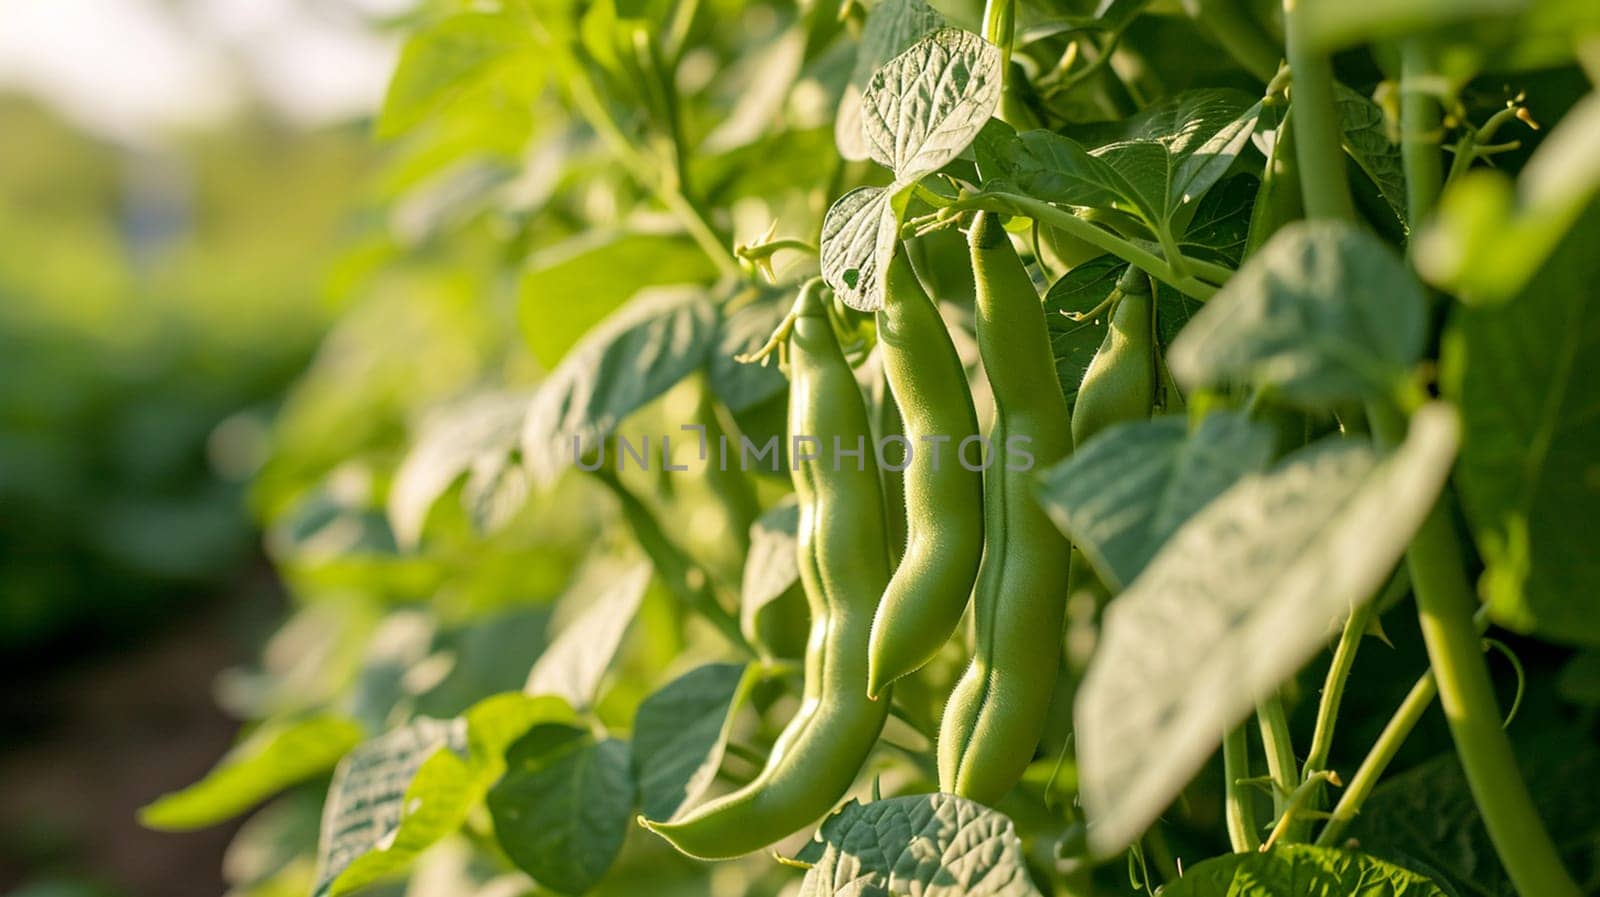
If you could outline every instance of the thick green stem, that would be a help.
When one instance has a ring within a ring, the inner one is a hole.
[[[1332,67],[1329,58],[1312,44],[1300,6],[1313,0],[1284,0],[1288,60],[1292,74],[1291,96],[1294,107],[1297,152],[1307,217],[1355,220],[1355,210],[1348,185],[1339,124],[1334,100]]]
[[[1190,297],[1204,301],[1216,294],[1217,287],[1190,276],[1178,276],[1164,258],[1065,210],[1035,198],[1006,192],[982,192],[964,196],[948,204],[947,208],[958,210],[984,210],[1011,215],[1020,215],[1062,230],[1141,269]]]
[[[1279,818],[1287,811],[1289,798],[1299,786],[1299,768],[1295,756],[1286,713],[1280,696],[1275,693],[1257,703],[1257,716],[1269,773],[1273,787],[1274,818]]]
[[[1223,744],[1225,787],[1225,814],[1230,843],[1235,853],[1253,852],[1260,847],[1254,792],[1240,782],[1250,777],[1249,763],[1248,730],[1242,725],[1228,733]]]
[[[1414,229],[1420,226],[1418,215],[1430,213],[1436,204],[1441,188],[1443,173],[1440,144],[1441,131],[1439,104],[1426,88],[1430,73],[1430,67],[1425,50],[1419,41],[1413,39],[1402,46],[1401,120],[1402,160],[1405,178],[1410,225]]]
[[[1407,554],[1424,639],[1444,710],[1467,781],[1495,849],[1513,885],[1522,897],[1579,897],[1580,891],[1567,874],[1548,833],[1536,811],[1502,725],[1502,718],[1472,616],[1478,602],[1465,572],[1461,550],[1444,501],[1434,507],[1414,537]],[[1404,436],[1404,420],[1398,411],[1377,402],[1367,409],[1376,435],[1386,444],[1396,445]]]
[[[1234,0],[1186,0],[1183,4],[1186,13],[1228,53],[1255,77],[1265,83],[1272,79],[1278,68],[1280,57],[1277,45],[1258,24],[1247,16]]]

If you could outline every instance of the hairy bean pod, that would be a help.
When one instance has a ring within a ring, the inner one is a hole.
[[[1060,665],[1070,546],[1031,495],[1033,470],[1052,465],[1071,453],[1073,442],[1065,400],[1059,387],[1040,298],[996,216],[980,212],[969,235],[977,281],[977,340],[996,405],[990,440],[1003,455],[1016,439],[1034,459],[1029,470],[1006,456],[986,470],[986,546],[974,594],[976,645],[973,660],[952,692],[941,723],[937,756],[941,790],[993,805],[1020,779],[1040,740]]]
[[[888,714],[889,699],[869,700],[865,692],[868,638],[873,613],[890,576],[883,501],[876,468],[869,463],[839,463],[835,447],[871,451],[868,415],[856,379],[837,342],[817,282],[802,290],[789,336],[790,388],[789,434],[816,441],[794,453],[792,473],[800,507],[797,547],[800,574],[813,619],[804,665],[805,687],[801,707],[775,744],[761,773],[745,787],[663,822],[640,820],[687,855],[708,859],[730,858],[759,850],[809,825],[831,810],[850,787],[877,740]]]
[[[911,448],[910,464],[903,477],[907,539],[904,553],[884,594],[872,627],[869,657],[868,695],[876,696],[885,686],[927,664],[954,633],[968,604],[983,550],[983,448],[978,439],[977,417],[964,368],[937,307],[922,290],[902,252],[888,265],[885,307],[877,313],[879,343],[889,384]],[[977,460],[963,460],[962,451]]]

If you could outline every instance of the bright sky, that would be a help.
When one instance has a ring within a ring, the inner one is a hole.
[[[0,91],[21,90],[46,100],[82,127],[110,139],[137,144],[159,143],[163,135],[216,123],[252,94],[295,122],[311,125],[346,119],[372,110],[380,100],[393,60],[393,41],[373,33],[363,17],[405,11],[415,0],[0,0]]]

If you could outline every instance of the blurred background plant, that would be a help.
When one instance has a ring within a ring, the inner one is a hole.
[[[376,4],[111,0],[22,0],[0,6],[0,662],[10,683],[0,708],[0,892],[32,882],[36,893],[77,893],[78,884],[144,894],[215,894],[226,831],[185,841],[138,831],[132,812],[159,788],[178,785],[204,771],[236,727],[215,708],[211,684],[222,667],[246,658],[284,603],[261,558],[245,491],[269,450],[270,418],[347,297],[326,287],[325,271],[360,230],[358,208],[376,157],[361,121],[379,103],[395,50],[374,19],[395,13]]]

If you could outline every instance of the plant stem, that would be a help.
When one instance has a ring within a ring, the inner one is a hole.
[[[1459,544],[1444,500],[1433,508],[1414,537],[1407,554],[1424,639],[1444,710],[1467,781],[1495,849],[1514,887],[1522,897],[1579,897],[1580,891],[1568,875],[1534,806],[1501,723],[1501,715],[1473,620],[1477,600],[1465,572]],[[1380,442],[1395,446],[1404,435],[1404,418],[1397,410],[1377,402],[1370,404],[1368,413]]]
[[[1343,628],[1327,673],[1319,704],[1317,719],[1311,744],[1302,774],[1306,778],[1325,769],[1332,744],[1334,730],[1347,680],[1353,667],[1360,644],[1378,608],[1378,600],[1363,603],[1352,611]]]
[[[1340,130],[1334,101],[1332,67],[1328,57],[1313,47],[1300,6],[1313,0],[1284,0],[1287,55],[1292,74],[1291,97],[1294,107],[1297,152],[1307,217],[1355,220],[1355,211],[1348,184]]]
[[[1315,842],[1319,846],[1336,847],[1338,839],[1372,791],[1407,738],[1437,695],[1437,684],[1430,671],[1419,678],[1379,736],[1348,785]]]
[[[1244,15],[1233,0],[1186,0],[1183,4],[1186,13],[1231,56],[1254,76],[1265,83],[1271,80],[1277,71],[1280,57],[1276,44],[1256,23]]]
[[[557,64],[563,75],[575,108],[639,184],[652,192],[663,205],[677,217],[691,236],[723,276],[740,276],[740,267],[731,250],[716,232],[705,215],[683,192],[681,182],[675,177],[664,177],[658,164],[636,150],[605,106],[587,73],[574,64]]]
[[[1058,228],[1096,247],[1121,258],[1193,298],[1205,301],[1215,294],[1218,288],[1191,276],[1178,276],[1164,258],[1052,204],[1031,197],[1005,192],[982,192],[966,195],[951,202],[947,207],[958,210],[984,210],[1027,217]]]
[[[1248,729],[1243,724],[1228,733],[1223,744],[1225,787],[1225,814],[1230,843],[1235,853],[1253,852],[1259,848],[1258,821],[1255,810],[1254,792],[1239,783],[1249,776]]]
[[[1401,51],[1402,71],[1400,88],[1402,161],[1406,185],[1409,225],[1414,230],[1421,225],[1418,215],[1430,213],[1436,204],[1441,188],[1443,172],[1439,138],[1441,125],[1439,105],[1424,88],[1431,70],[1425,49],[1419,40],[1404,42]]]
[[[1289,798],[1299,786],[1298,765],[1296,761],[1285,710],[1281,698],[1276,692],[1257,703],[1257,717],[1268,768],[1273,787],[1274,816],[1279,818],[1287,811]]]
[[[1304,820],[1296,820],[1296,815],[1319,795],[1324,784],[1339,784],[1338,776],[1330,771],[1320,771],[1300,784],[1285,802],[1285,809],[1276,821],[1271,833],[1261,846],[1262,851],[1268,850],[1281,841],[1286,842],[1296,840],[1291,833],[1296,829],[1305,827]]]

